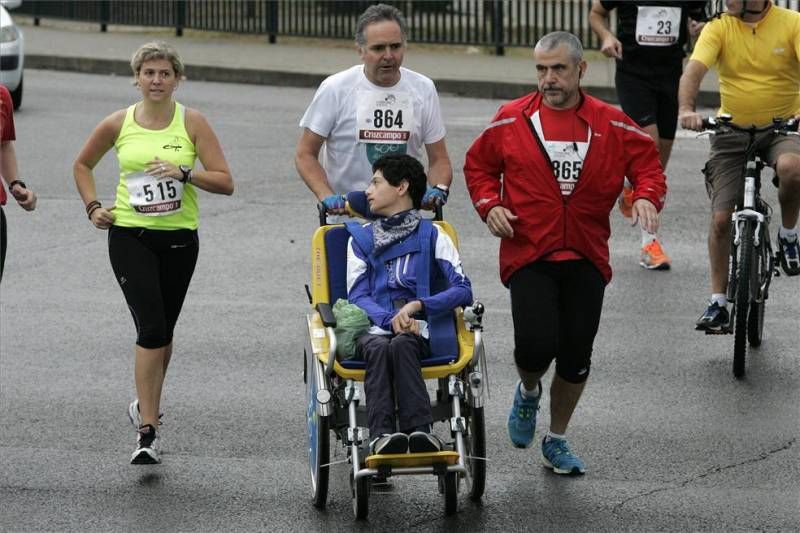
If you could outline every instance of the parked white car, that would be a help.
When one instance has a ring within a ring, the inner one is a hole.
[[[12,9],[21,5],[21,0],[0,0],[0,84],[5,85],[11,93],[15,110],[19,108],[22,102],[23,88],[24,44],[23,33],[14,23],[5,8]]]

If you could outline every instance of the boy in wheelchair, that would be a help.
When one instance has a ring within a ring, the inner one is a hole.
[[[452,314],[453,309],[472,304],[471,282],[463,273],[458,252],[451,238],[428,220],[422,218],[419,212],[427,181],[422,165],[410,155],[398,154],[381,157],[373,166],[374,175],[365,193],[370,211],[379,218],[368,224],[346,223],[351,236],[347,248],[347,299],[365,311],[373,326],[357,340],[356,355],[366,362],[365,387],[371,454],[387,454],[435,452],[442,450],[442,443],[431,431],[432,418],[430,401],[419,363],[430,354],[428,322],[434,318]],[[397,407],[400,432],[396,432],[395,403]]]

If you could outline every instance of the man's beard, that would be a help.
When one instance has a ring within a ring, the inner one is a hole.
[[[543,96],[549,104],[558,106],[564,104],[568,100],[571,95],[564,90],[556,87],[545,87],[543,90]]]

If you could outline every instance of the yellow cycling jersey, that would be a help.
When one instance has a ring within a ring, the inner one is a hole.
[[[770,123],[774,117],[786,118],[794,115],[800,108],[800,13],[772,5],[764,18],[757,23],[749,24],[727,13],[709,22],[704,27],[691,58],[700,62],[708,68],[716,65],[719,77],[721,102],[720,112],[730,114],[736,124],[762,126]]]
[[[164,230],[187,229],[198,229],[199,211],[196,189],[190,184],[182,184],[180,180],[168,178],[158,179],[145,173],[147,163],[156,158],[178,165],[193,167],[196,159],[196,149],[185,128],[185,107],[176,102],[172,121],[166,128],[159,130],[146,129],[135,122],[134,116],[135,104],[128,108],[120,133],[115,142],[115,147],[120,166],[120,176],[115,203],[115,225],[120,226]]]

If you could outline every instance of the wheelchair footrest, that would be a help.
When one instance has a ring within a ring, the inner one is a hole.
[[[367,457],[365,461],[367,468],[377,468],[383,465],[387,465],[391,467],[406,467],[429,466],[436,464],[454,465],[458,462],[459,454],[454,451],[440,451],[442,452],[422,453],[384,454],[372,455]]]

